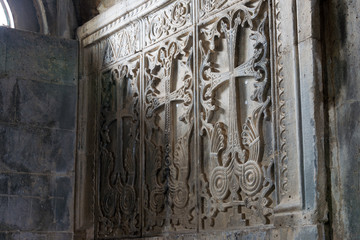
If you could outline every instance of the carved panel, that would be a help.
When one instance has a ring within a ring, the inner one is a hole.
[[[195,214],[196,202],[196,191],[194,146],[194,117],[193,104],[194,100],[193,87],[192,34],[186,34],[167,41],[163,44],[156,47],[145,55],[145,89],[144,94],[145,108],[144,112],[145,120],[145,176],[144,189],[145,193],[144,200],[144,234],[157,232],[190,230],[196,228],[196,218]]]
[[[99,215],[98,232],[99,236],[135,236],[140,234],[140,198],[141,194],[140,185],[141,181],[140,164],[140,110],[139,95],[140,73],[140,62],[139,57],[120,64],[119,64],[108,70],[104,71],[101,77],[101,100],[99,158],[99,174],[98,191],[99,195],[98,202]]]
[[[165,37],[175,33],[180,30],[192,23],[191,4],[191,0],[178,0],[173,3],[165,8],[155,13],[145,17],[145,44],[149,45],[152,43],[162,39]]]
[[[231,230],[249,226],[273,224],[274,176],[273,126],[270,121],[272,105],[270,63],[270,39],[268,2],[263,0],[223,1],[199,0],[200,17],[198,22],[193,14],[192,1],[188,0],[171,1],[160,8],[145,14],[134,22],[108,37],[100,41],[101,65],[104,69],[101,75],[101,102],[99,134],[99,154],[97,180],[97,203],[98,213],[96,234],[100,238],[117,238],[154,236],[164,233],[194,233],[211,230]],[[146,34],[140,38],[140,32]]]
[[[271,194],[273,190],[273,160],[263,154],[271,143],[265,146],[264,125],[264,120],[269,119],[271,99],[269,91],[270,84],[269,73],[268,27],[267,5],[260,1],[243,1],[239,4],[210,22],[200,25],[200,53],[201,58],[199,87],[201,108],[200,114],[202,141],[202,157],[200,177],[201,199],[201,216],[202,228],[235,228],[249,225],[270,223],[272,218],[272,199]]]
[[[243,5],[252,5],[252,2],[256,2],[257,1],[249,0],[240,0],[242,1],[234,0],[198,0],[199,8],[199,15],[201,19],[205,18],[210,17],[220,11],[238,2],[243,2]]]
[[[139,22],[135,22],[107,38],[106,43],[105,54],[103,62],[104,65],[107,65],[116,61],[123,57],[127,56],[134,53],[140,49],[140,35],[139,37],[140,29]]]

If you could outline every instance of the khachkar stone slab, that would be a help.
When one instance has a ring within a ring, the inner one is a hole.
[[[140,147],[139,142],[140,128],[139,77],[140,73],[139,64],[139,58],[135,57],[104,71],[101,76],[101,99],[99,143],[99,159],[98,166],[99,170],[98,195],[98,207],[99,211],[98,224],[98,231],[99,236],[136,236],[140,234],[140,198],[141,194],[140,189],[140,156],[139,151]]]
[[[313,171],[304,169],[301,141],[298,79],[294,73],[297,63],[296,51],[290,51],[297,38],[293,35],[296,19],[293,11],[295,3],[287,1],[257,0],[152,0],[143,2],[135,1],[118,10],[117,5],[107,10],[79,31],[83,58],[80,89],[78,161],[85,166],[83,170],[91,179],[92,184],[84,185],[83,195],[93,199],[93,222],[85,217],[89,213],[78,213],[82,230],[94,225],[94,238],[102,239],[127,238],[148,238],[162,236],[166,239],[180,238],[191,239],[210,239],[223,238],[223,233],[233,240],[239,236],[260,236],[271,239],[292,239],[298,236],[318,236],[316,210],[306,204],[315,202],[310,192],[316,190],[316,182],[306,188],[302,185],[302,173]],[[289,17],[289,23],[283,22],[281,16]]]
[[[199,87],[200,99],[200,128],[202,152],[200,179],[201,217],[201,228],[207,229],[211,227],[222,229],[242,226],[271,223],[272,211],[273,173],[273,160],[264,154],[265,143],[264,136],[263,123],[269,116],[271,98],[268,90],[270,86],[269,71],[269,64],[268,37],[266,29],[268,18],[263,1],[253,1],[251,8],[244,4],[230,8],[214,19],[200,24],[200,35],[199,54],[201,58]]]
[[[196,180],[194,146],[194,114],[193,107],[194,99],[193,88],[192,39],[190,32],[186,34],[165,42],[146,53],[145,58],[146,62],[145,73],[145,90],[144,95],[145,109],[144,113],[145,123],[145,152],[144,215],[144,233],[195,229],[196,225],[195,211],[196,207],[196,197],[195,192]]]

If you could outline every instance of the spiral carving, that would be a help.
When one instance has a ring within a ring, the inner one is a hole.
[[[178,27],[180,27],[186,23],[186,18],[188,11],[187,4],[184,2],[177,2],[173,8],[172,11],[172,24],[173,24]]]
[[[221,200],[225,199],[229,189],[227,177],[225,169],[222,167],[217,167],[212,171],[211,178],[210,183],[211,181],[210,187],[210,191],[213,197],[219,200]]]
[[[249,197],[254,195],[261,189],[262,185],[262,172],[257,162],[250,160],[244,164],[240,183],[242,191],[246,193]]]
[[[111,217],[115,214],[116,204],[116,194],[112,191],[110,191],[106,193],[102,200],[102,205],[101,203],[102,209],[102,211],[105,217]]]
[[[180,208],[180,209],[185,207],[188,201],[189,196],[189,192],[187,186],[183,183],[181,184],[179,184],[179,185],[175,190],[173,194],[173,202],[175,206],[175,207]]]
[[[156,213],[160,213],[164,208],[165,201],[165,197],[164,192],[160,189],[154,189],[150,194],[150,204],[151,210],[155,212]]]
[[[132,212],[135,206],[136,198],[135,192],[133,188],[131,186],[127,185],[128,186],[125,186],[122,192],[120,199],[120,208],[122,212],[128,215],[132,214]]]
[[[160,38],[163,34],[164,33],[164,29],[166,26],[165,19],[160,16],[156,16],[152,21],[151,26],[151,33],[154,39]]]

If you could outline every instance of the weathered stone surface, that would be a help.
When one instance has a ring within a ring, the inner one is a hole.
[[[333,222],[331,227],[334,239],[359,239],[360,233],[360,211],[359,207],[360,199],[360,140],[359,121],[360,99],[359,95],[360,85],[360,74],[359,70],[360,58],[359,51],[360,53],[360,25],[358,24],[360,16],[360,2],[348,0],[342,1],[336,0],[332,0],[325,3],[325,32],[327,76],[327,84],[329,107],[330,142],[329,147],[330,160],[329,167],[330,171],[331,189],[332,218]]]
[[[73,161],[75,137],[73,131],[58,130],[46,128],[21,127],[0,125],[1,140],[3,144],[0,149],[1,155],[1,159],[0,163],[2,171],[7,171],[43,173],[66,173],[74,171],[74,159]]]
[[[77,79],[77,42],[58,38],[49,37],[38,34],[8,29],[1,27],[0,30],[0,34],[6,46],[6,66],[5,70],[8,75],[12,77],[19,77],[23,79],[38,80],[67,84],[75,86]]]
[[[56,208],[56,204],[55,199],[51,197],[52,198],[46,197],[48,198],[38,199],[36,198],[32,199],[31,212],[31,231],[40,231],[44,232],[49,231],[56,231],[56,228],[59,223],[56,221],[55,217],[56,213],[54,209]]]
[[[9,192],[9,185],[10,179],[9,181],[9,176],[5,174],[1,174],[3,175],[0,175],[0,194],[8,194]]]
[[[1,233],[0,231],[0,239],[9,240],[20,240],[20,234],[18,233]]]
[[[1,89],[0,92],[0,121],[3,122],[14,122],[16,118],[16,111],[18,103],[17,99],[18,85],[17,87],[15,78],[10,78],[6,77],[4,78],[0,78],[0,85]]]
[[[56,85],[55,88],[53,84],[39,81],[32,81],[21,79],[9,78],[8,77],[0,79],[0,84],[1,88],[0,93],[0,121],[13,123],[18,122],[35,126],[72,130],[75,126],[75,117],[74,113],[76,105],[76,87],[64,85]]]
[[[32,200],[33,199],[19,196],[12,197],[14,196],[10,196],[8,199],[8,207],[5,212],[6,218],[4,222],[3,223],[6,227],[8,232],[9,231],[27,231],[32,230],[31,207],[32,209]]]
[[[29,196],[48,197],[54,195],[50,191],[53,186],[51,176],[47,175],[22,174],[11,173],[7,174],[9,179],[10,189],[10,195]]]
[[[19,122],[34,126],[38,126],[51,128],[73,130],[75,127],[75,117],[74,113],[76,109],[76,99],[77,89],[73,86],[60,85],[54,86],[53,84],[35,81],[32,81],[19,79],[15,85],[18,89],[16,117],[16,121]]]
[[[41,239],[45,240],[54,239],[72,239],[73,223],[72,219],[73,205],[74,177],[75,126],[77,91],[77,42],[61,39],[52,38],[32,33],[28,33],[10,29],[0,28],[0,38],[3,43],[1,53],[5,53],[3,69],[0,74],[0,200],[0,239]]]
[[[37,233],[20,233],[19,236],[20,239],[33,240],[46,240],[48,239],[46,235]]]

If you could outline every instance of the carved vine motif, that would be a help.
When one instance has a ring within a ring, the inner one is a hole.
[[[103,64],[106,65],[111,63],[121,58],[133,53],[140,48],[140,44],[139,35],[140,28],[138,23],[134,23],[127,27],[112,35],[107,39],[106,38],[107,44]]]
[[[193,213],[196,202],[194,196],[194,181],[189,181],[191,166],[190,141],[193,134],[193,87],[190,40],[192,36],[187,36],[185,40],[168,43],[156,51],[154,55],[148,55],[149,66],[146,70],[145,106],[146,130],[145,141],[147,156],[145,161],[153,166],[152,170],[146,174],[148,180],[145,187],[145,231],[155,231],[159,228],[172,230],[183,229],[190,229],[195,227],[193,222],[194,218]],[[174,113],[177,109],[181,109],[181,114],[174,120]],[[153,136],[157,132],[162,132],[160,140]],[[182,127],[182,134],[175,129],[180,123]],[[163,117],[163,125],[159,123]],[[184,70],[181,75],[179,68]],[[161,93],[160,86],[164,88]]]
[[[131,68],[128,65],[118,66],[102,76],[101,107],[101,112],[100,153],[99,208],[100,215],[99,224],[99,234],[104,235],[135,235],[139,234],[140,224],[138,204],[139,206],[139,196],[137,191],[139,158],[138,154],[139,144],[139,117],[138,64],[134,64]],[[126,132],[126,137],[124,129],[125,121],[130,128]],[[127,139],[126,146],[121,139]],[[118,129],[122,130],[118,136]]]
[[[187,24],[192,22],[191,21],[190,0],[178,0],[167,8],[151,16],[147,17],[146,43],[148,45],[160,39],[165,36],[167,36],[174,33]]]
[[[201,17],[211,12],[216,9],[218,9],[224,5],[229,0],[199,0],[200,6],[200,15]]]
[[[253,19],[257,16],[261,6],[261,4],[258,4],[267,0],[242,0],[238,1],[234,0],[199,0],[200,10],[200,17],[202,17],[214,11],[222,8],[227,5],[233,4],[237,2],[241,2],[244,13],[248,14],[247,18]]]
[[[272,162],[267,164],[262,162],[263,154],[262,123],[264,118],[267,118],[270,104],[268,70],[268,45],[265,30],[265,25],[267,21],[266,11],[261,17],[262,0],[256,1],[243,1],[237,9],[230,11],[223,17],[209,26],[201,29],[203,39],[200,43],[201,56],[200,77],[201,124],[203,138],[207,137],[210,144],[210,160],[214,167],[210,171],[201,173],[201,195],[203,207],[202,219],[209,219],[211,226],[215,224],[216,216],[221,212],[234,211],[233,216],[240,216],[239,224],[247,225],[248,216],[241,217],[242,213],[239,209],[246,208],[252,210],[254,215],[264,224],[269,222],[269,216],[272,212],[270,208],[271,200],[268,195],[273,191],[272,168]],[[240,114],[237,105],[238,94],[237,87],[239,81],[246,81],[243,79],[254,79],[254,89],[251,96],[253,109],[252,114],[246,118],[242,128],[237,125]],[[237,45],[239,37],[247,28],[251,33],[248,40],[253,44],[253,55],[238,66],[236,61]],[[214,114],[219,108],[216,97],[216,92],[226,84],[228,84],[229,96],[228,102],[229,106],[227,124],[215,119]],[[218,53],[223,38],[227,51],[228,71],[224,72],[211,62]],[[246,4],[251,3],[252,8]]]

